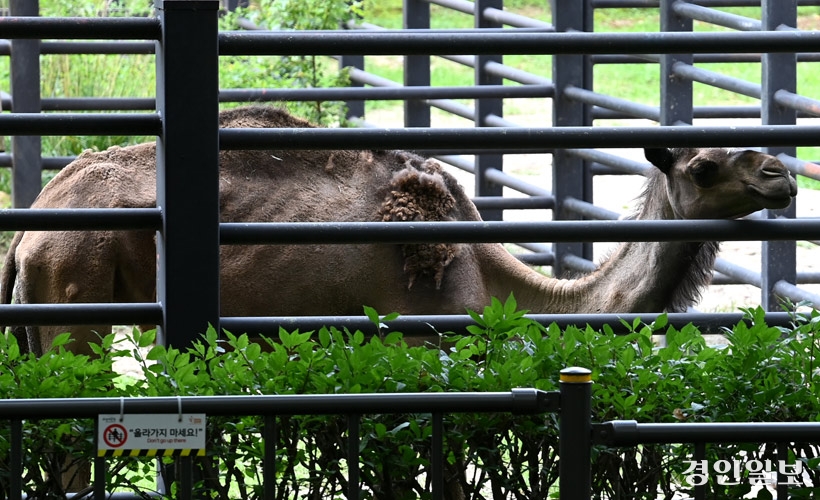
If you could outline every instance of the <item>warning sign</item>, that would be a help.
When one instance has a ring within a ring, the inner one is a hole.
[[[195,455],[204,456],[206,437],[206,414],[104,414],[99,416],[97,441],[98,456],[183,456]]]

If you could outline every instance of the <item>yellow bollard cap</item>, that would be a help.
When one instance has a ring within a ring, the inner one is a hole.
[[[591,383],[591,370],[580,367],[568,367],[560,371],[560,382],[565,383]]]

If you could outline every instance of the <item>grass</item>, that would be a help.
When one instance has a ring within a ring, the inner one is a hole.
[[[148,97],[154,95],[155,79],[152,56],[140,55],[53,55],[42,57],[42,96],[115,96]],[[653,106],[660,101],[658,66],[650,64],[601,64],[594,67],[594,91]],[[595,30],[605,32],[658,32],[659,18],[657,9],[631,9],[596,9],[594,20]],[[74,155],[86,149],[105,149],[111,145],[139,142],[151,138],[137,137],[68,137],[43,137],[43,155]],[[364,0],[364,21],[393,29],[402,28],[402,0]],[[439,58],[432,58],[431,83],[436,86],[464,86],[473,84],[474,74],[473,69]],[[754,105],[758,100],[695,82],[693,87],[695,104]],[[399,83],[404,79],[402,57],[371,56],[366,58],[366,70]],[[706,69],[754,83],[761,83],[760,65],[751,63],[699,64]],[[509,55],[504,60],[506,64],[547,78],[551,78],[551,55],[531,56]],[[473,16],[431,5],[431,27],[436,28],[472,28]],[[807,63],[798,65],[799,92],[802,96],[820,98],[820,65]],[[507,0],[505,9],[545,21],[552,19],[548,3],[541,0]],[[799,27],[809,29],[820,27],[820,7],[800,7]],[[535,107],[531,100],[508,99],[505,103],[505,112],[511,115],[532,114]],[[367,102],[367,111],[398,110],[402,104],[397,101]],[[745,7],[721,9],[736,14],[751,17],[759,16],[759,8]],[[798,156],[805,158],[820,158],[820,151],[816,148],[799,148]],[[0,58],[0,81],[8,81],[8,58]],[[695,21],[695,31],[722,29]],[[231,82],[231,71],[222,74],[226,86]],[[808,187],[816,187],[816,183],[800,181]]]
[[[652,64],[601,64],[594,67],[594,91],[643,104],[656,105],[660,100],[660,76],[657,66]],[[593,23],[596,31],[609,32],[658,32],[660,23],[658,9],[596,9]],[[758,105],[760,100],[696,82],[693,85],[693,101],[696,106],[721,104],[733,106]],[[371,1],[365,4],[365,21],[392,29],[402,28],[402,0]],[[437,86],[471,85],[474,77],[472,69],[433,57],[431,76],[431,84]],[[713,63],[697,65],[705,69],[756,84],[762,83],[760,65],[756,63]],[[802,95],[820,99],[820,65],[809,63],[798,64],[798,92]],[[436,28],[470,28],[473,22],[471,16],[432,5],[431,10],[431,27]],[[505,64],[545,77],[550,78],[551,56],[523,56],[511,55],[504,58]],[[400,57],[367,57],[366,67],[368,71],[398,82],[402,81],[403,69]],[[506,10],[547,21],[552,17],[547,4],[541,0],[515,0],[506,2]],[[815,29],[820,27],[820,7],[800,7],[798,25],[801,29]],[[760,18],[760,8],[744,7],[720,9],[733,14],[754,18]],[[517,107],[515,99],[505,101],[505,110],[511,114],[520,114],[531,108],[529,101]],[[401,105],[393,101],[367,103],[367,111],[398,109]],[[808,159],[820,159],[820,147],[799,147],[797,156]],[[694,31],[729,30],[694,20]],[[820,184],[810,179],[800,180],[801,187],[818,188]]]

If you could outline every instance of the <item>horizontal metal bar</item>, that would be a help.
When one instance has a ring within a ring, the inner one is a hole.
[[[584,159],[588,161],[599,163],[627,174],[646,175],[650,169],[654,168],[646,162],[641,162],[633,160],[602,151],[590,149],[571,149],[566,151],[570,156]]]
[[[796,174],[801,175],[818,180],[820,180],[820,167],[817,163],[801,160],[788,155],[781,154],[777,156],[790,171]]]
[[[470,243],[490,241],[511,243],[536,241],[571,242],[672,241],[748,241],[771,240],[820,240],[820,219],[784,219],[780,220],[643,220],[587,221],[509,222],[475,221],[435,222],[330,222],[220,223],[221,244],[228,245],[263,244],[337,244],[380,243],[401,244],[405,243],[462,242]]]
[[[570,197],[566,197],[562,202],[564,209],[581,216],[598,220],[617,220],[622,214],[600,207],[588,202]]]
[[[105,97],[82,97],[78,98],[41,98],[41,109],[44,111],[115,111],[156,110],[156,100],[153,98],[127,98]]]
[[[376,87],[390,87],[390,88],[403,86],[401,84],[392,80],[352,67],[348,67],[350,78],[352,83],[358,83],[366,85],[370,85]]]
[[[740,33],[728,32],[632,33],[505,33],[467,33],[426,31],[414,33],[398,30],[364,31],[339,30],[334,31],[243,32],[235,31],[219,32],[219,49],[220,55],[369,55],[420,55],[475,54],[602,54],[685,53],[820,52],[820,32],[806,31],[795,31]]]
[[[553,198],[553,207],[554,205],[554,197],[551,192],[538,186],[532,184],[520,178],[511,175],[495,168],[488,168],[484,173],[487,180],[491,182],[514,190],[530,196],[541,196]]]
[[[78,303],[76,304],[0,304],[0,325],[10,326],[15,325],[62,325],[85,324],[130,324],[157,325],[162,323],[163,314],[161,305],[156,303]]]
[[[759,106],[695,106],[693,113],[693,118],[698,119],[735,119],[739,118],[756,119],[760,118],[761,115]],[[631,119],[635,116],[598,107],[593,107],[591,112],[593,120],[606,119]],[[812,115],[799,112],[797,117],[802,118]]]
[[[762,280],[760,272],[753,271],[731,262],[724,258],[719,257],[715,260],[714,269],[718,272],[741,283],[752,285],[758,288],[762,287]]]
[[[0,115],[0,135],[98,135],[102,136],[125,135],[135,135],[156,136],[161,133],[162,127],[159,115],[155,113],[112,114],[108,113],[63,113],[45,114],[23,113],[5,113]]]
[[[691,3],[679,1],[672,2],[672,10],[680,16],[742,31],[758,31],[762,30],[762,21],[730,13],[708,8]]]
[[[761,278],[759,273],[749,270],[730,262],[723,258],[718,257],[715,262],[714,267],[715,271],[711,281],[711,285],[723,285],[746,284],[752,285],[760,288]],[[594,272],[598,267],[595,262],[570,254],[563,257],[562,264],[565,267],[586,273]],[[809,283],[820,282],[820,272],[817,277],[806,273],[798,273],[798,283]],[[818,278],[816,281],[811,278]]]
[[[372,321],[363,316],[306,316],[302,317],[221,317],[220,327],[235,333],[243,332],[252,335],[264,335],[276,338],[281,327],[288,331],[317,331],[323,327],[347,328],[351,331],[359,330],[366,334],[375,335],[379,333]],[[408,315],[386,322],[389,331],[400,331],[407,337],[437,338],[443,333],[468,334],[467,326],[476,324],[468,315]],[[525,316],[543,325],[555,324],[563,329],[569,326],[591,327],[595,329],[600,329],[607,325],[620,334],[629,331],[622,321],[630,325],[637,320],[648,324],[656,321],[660,313],[625,313],[623,314],[529,314]],[[671,313],[666,315],[669,325],[679,329],[691,323],[697,325],[702,334],[719,334],[743,321],[745,316],[741,313]],[[790,313],[766,313],[765,320],[769,326],[790,327],[795,319]]]
[[[806,125],[728,126],[703,127],[699,126],[675,127],[625,127],[461,128],[359,129],[326,129],[322,128],[282,129],[221,129],[219,146],[223,149],[345,149],[356,148],[367,149],[443,150],[468,149],[480,143],[482,147],[514,152],[522,148],[542,148],[546,151],[552,148],[641,148],[648,144],[667,147],[707,147],[812,146],[817,145],[820,134],[820,126]],[[6,132],[0,115],[0,134]]]
[[[40,51],[41,55],[59,55],[90,54],[110,54],[114,55],[127,54],[143,54],[147,55],[155,53],[155,42],[99,42],[43,41],[40,46]],[[9,40],[0,39],[0,55],[5,56],[9,56],[11,52],[11,45]]]
[[[593,0],[592,4],[594,8],[653,8],[657,9],[658,5],[658,0]],[[760,7],[760,0],[693,0],[693,3],[704,6],[713,7]],[[820,0],[798,0],[798,6],[816,6],[820,5]]]
[[[263,395],[243,396],[192,396],[170,397],[17,399],[0,399],[0,419],[24,418],[72,418],[95,417],[100,414],[111,413],[203,413],[222,416],[241,415],[303,415],[350,414],[431,413],[437,412],[452,413],[502,412],[523,413],[542,413],[557,410],[557,394],[524,387],[507,392],[482,392],[342,394]]]
[[[150,55],[155,53],[156,42],[113,42],[109,41],[103,42],[49,41],[45,41],[41,43],[41,54],[46,55],[101,54],[118,55],[122,54],[143,55]]]
[[[60,157],[42,157],[42,169],[47,170],[58,170],[63,168],[77,157],[62,156]],[[6,153],[0,153],[0,167],[12,167],[12,159],[10,154]]]
[[[468,120],[474,120],[475,116],[475,110],[474,108],[457,102],[452,100],[427,100],[427,104],[433,107],[443,110],[452,114]]]
[[[567,254],[562,259],[561,263],[565,268],[584,273],[590,273],[595,271],[598,267],[596,263],[590,260],[571,254]]]
[[[527,72],[518,68],[511,67],[495,61],[489,61],[484,65],[484,69],[487,74],[500,77],[515,82],[527,85],[546,85],[552,88],[549,98],[554,96],[554,84],[550,79]],[[474,64],[470,66],[475,67]]]
[[[40,231],[59,230],[63,231],[76,230],[150,230],[154,231],[160,229],[162,220],[161,211],[155,208],[94,208],[92,209],[0,209],[0,230],[6,231],[35,230]]]
[[[158,18],[92,18],[88,17],[78,18],[67,17],[55,18],[33,17],[0,17],[0,31],[6,39],[78,39],[82,40],[105,39],[123,39],[159,40],[161,35],[161,28]]]
[[[737,423],[731,422],[709,423],[641,423],[631,420],[619,420],[604,423],[593,426],[593,441],[597,444],[604,444],[608,446],[627,446],[650,443],[726,443],[767,442],[811,442],[820,440],[820,422],[751,422]]]
[[[565,96],[577,102],[594,105],[628,114],[636,118],[641,118],[656,121],[660,121],[660,111],[658,107],[641,104],[629,101],[625,99],[615,97],[572,86],[568,86],[563,92]]]
[[[787,90],[780,89],[775,92],[773,96],[775,101],[779,104],[785,107],[799,111],[801,111],[815,117],[820,116],[820,101],[786,91]]]
[[[555,202],[554,197],[550,196],[503,197],[499,196],[485,196],[471,199],[473,203],[479,210],[486,209],[553,209]]]
[[[487,8],[480,14],[487,20],[501,24],[519,28],[529,28],[542,29],[550,32],[554,32],[555,28],[552,24],[525,16],[494,8]]]
[[[761,98],[762,89],[761,85],[745,81],[740,79],[727,76],[722,74],[679,62],[672,66],[672,73],[676,76],[744,95],[757,99]]]
[[[788,299],[795,303],[800,302],[806,302],[810,303],[815,307],[820,307],[820,295],[808,291],[800,288],[790,283],[781,280],[775,283],[773,287],[773,291],[780,296]]]
[[[553,266],[555,255],[551,252],[540,252],[536,253],[513,254],[515,257],[522,262],[535,266]]]
[[[422,0],[427,3],[444,7],[448,9],[467,14],[474,15],[475,7],[475,3],[465,0]]]
[[[760,63],[761,59],[761,55],[757,53],[743,54],[692,54],[692,61],[696,63]],[[657,62],[654,57],[635,55],[609,55],[605,54],[601,55],[591,55],[591,62],[594,64],[643,64]],[[815,62],[820,61],[820,53],[801,53],[796,54],[797,62]]]
[[[500,85],[482,85],[484,86],[462,87],[404,86],[365,88],[319,88],[297,89],[231,89],[221,90],[219,94],[219,102],[278,101],[367,100],[440,99],[472,99],[485,97],[496,98],[525,98],[550,97],[554,92],[554,87],[542,85],[524,85],[520,86]]]

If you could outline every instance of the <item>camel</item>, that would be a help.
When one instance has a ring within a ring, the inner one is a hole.
[[[694,302],[709,281],[718,242],[641,242],[621,244],[593,273],[572,280],[547,277],[521,263],[499,244],[464,244],[250,245],[221,247],[221,313],[228,316],[358,315],[365,304],[381,311],[408,314],[463,314],[466,309],[479,310],[495,297],[504,298],[513,293],[520,307],[535,313],[615,313],[681,311]],[[266,151],[221,151],[220,156],[220,207],[223,222],[347,221],[480,221],[480,215],[460,185],[436,162],[406,151],[307,151],[274,149]],[[46,232],[22,231],[15,234],[0,276],[2,303],[33,303],[150,302],[155,300],[155,233],[135,231]],[[789,205],[798,188],[784,165],[772,156],[753,151],[733,149],[647,148],[644,155],[656,167],[649,176],[636,219],[696,219],[741,217],[761,209],[780,209]],[[33,208],[155,207],[155,143],[82,153],[43,189]],[[273,106],[248,106],[221,112],[220,127],[310,127],[314,126]],[[59,333],[71,331],[75,340],[69,348],[79,353],[90,353],[88,343],[111,331],[111,325],[27,327],[15,333],[27,335],[29,349],[40,354]]]

